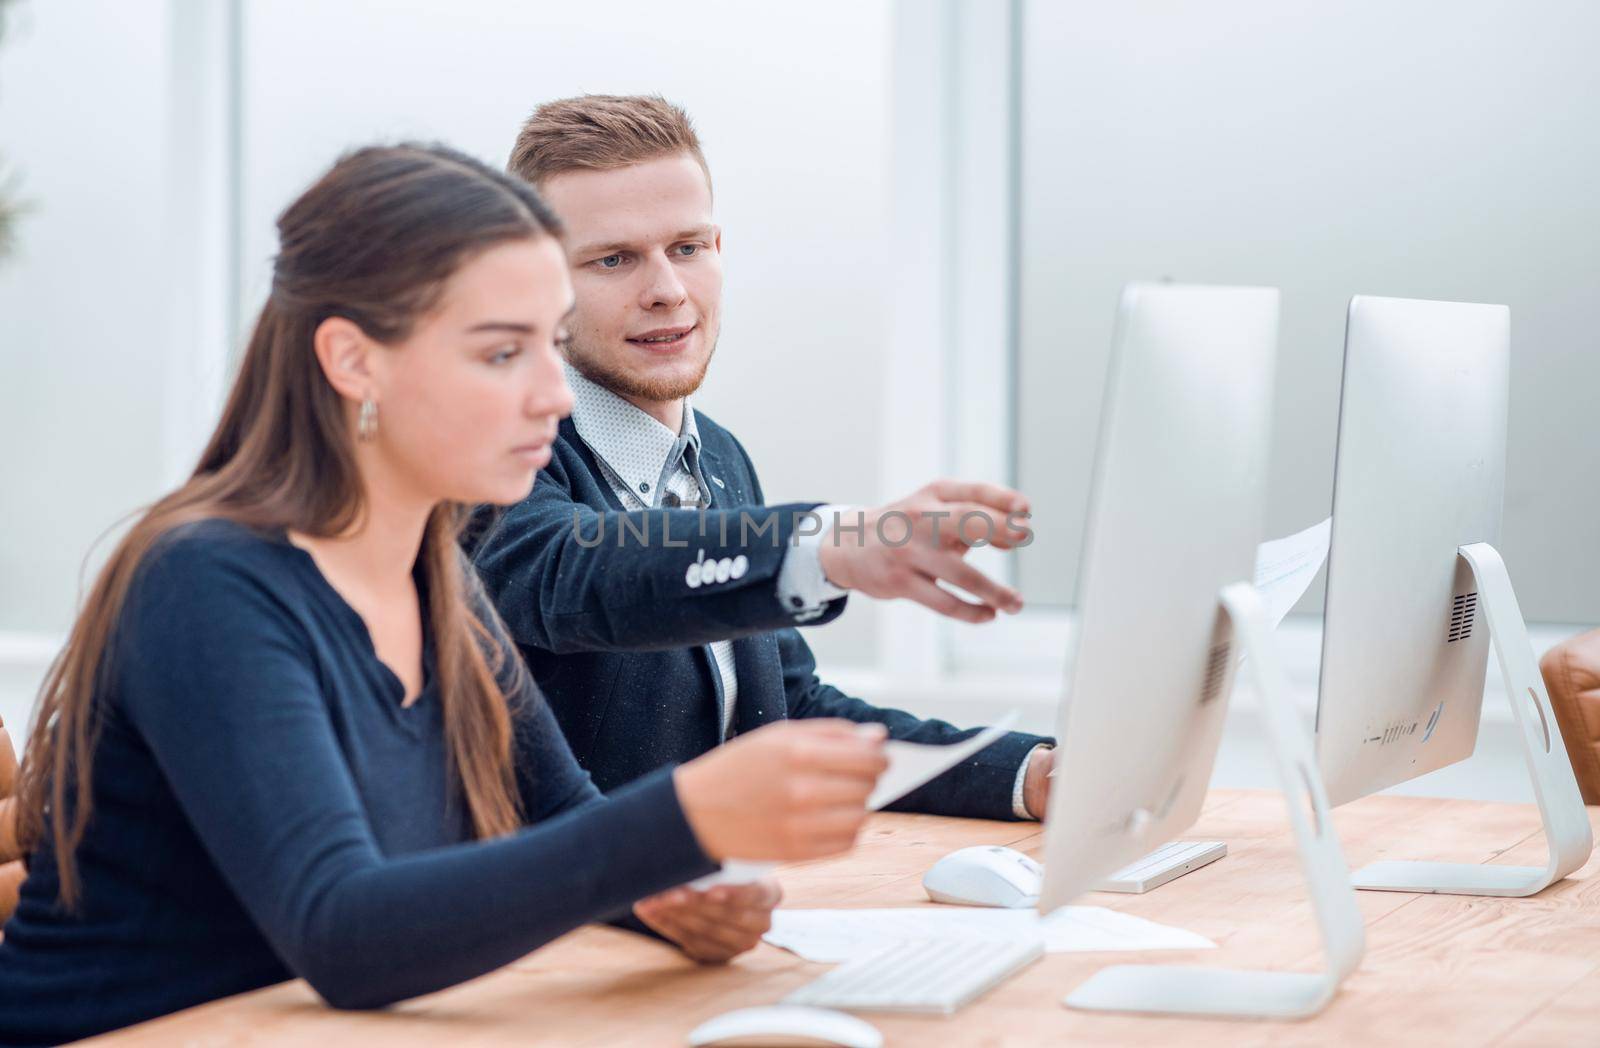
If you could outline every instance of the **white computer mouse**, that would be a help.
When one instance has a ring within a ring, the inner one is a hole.
[[[998,846],[976,846],[958,850],[943,857],[924,874],[923,887],[934,902],[1010,908],[1022,908],[1036,905],[1041,890],[1043,866],[1015,849]]]
[[[794,1046],[798,1048],[883,1048],[883,1036],[874,1026],[852,1015],[829,1009],[792,1005],[773,1005],[744,1008],[717,1016],[696,1027],[688,1036],[688,1043],[696,1048],[713,1045],[728,1048],[735,1046]]]

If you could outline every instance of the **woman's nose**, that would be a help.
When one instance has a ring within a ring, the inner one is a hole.
[[[566,378],[561,356],[552,348],[541,354],[540,366],[534,369],[525,405],[526,414],[534,417],[545,416],[565,417],[571,413],[575,399]]]

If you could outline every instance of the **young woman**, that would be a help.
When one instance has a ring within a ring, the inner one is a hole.
[[[800,859],[848,848],[883,760],[881,738],[842,723],[779,723],[602,798],[579,768],[457,551],[464,506],[524,498],[571,403],[556,351],[572,296],[554,219],[528,186],[440,146],[363,149],[343,159],[281,216],[274,280],[222,419],[191,480],[147,511],[112,553],[46,682],[21,772],[19,831],[31,860],[19,907],[0,944],[0,1041],[59,1043],[299,975],[336,1007],[375,1007],[481,975],[588,921],[636,915],[698,956],[720,957],[752,944],[776,898],[769,887],[726,891],[721,902],[671,888],[714,869],[721,858]]]

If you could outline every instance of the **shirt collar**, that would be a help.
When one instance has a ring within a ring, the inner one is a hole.
[[[700,455],[701,444],[692,406],[687,396],[683,403],[683,421],[679,433],[675,434],[658,420],[624,398],[584,376],[568,363],[565,367],[567,381],[575,396],[571,417],[579,436],[628,489],[648,505],[655,505],[660,495],[658,488],[666,465],[683,455],[685,447],[692,448],[696,457]]]

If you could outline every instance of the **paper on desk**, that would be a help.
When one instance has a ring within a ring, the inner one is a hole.
[[[867,810],[876,811],[902,797],[1000,739],[1018,719],[1018,712],[1013,709],[991,726],[962,742],[945,745],[920,744],[888,739],[884,746],[889,766],[879,778],[866,803]],[[769,876],[777,867],[777,863],[727,860],[720,870],[690,882],[690,887],[704,890],[719,884],[744,884]]]
[[[1327,557],[1330,543],[1331,517],[1319,523],[1287,537],[1262,543],[1257,549],[1254,582],[1272,627],[1279,625],[1294,605],[1306,591]]]
[[[812,961],[827,963],[843,962],[909,940],[1013,941],[1030,936],[1042,937],[1047,952],[1082,952],[1200,949],[1216,948],[1213,941],[1194,933],[1102,907],[1065,905],[1046,918],[1031,910],[937,905],[888,909],[778,909],[773,913],[772,927],[763,940]]]

